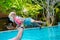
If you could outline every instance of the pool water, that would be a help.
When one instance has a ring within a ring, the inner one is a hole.
[[[60,40],[60,26],[54,26],[52,27],[47,27],[40,29],[41,28],[36,28],[26,29],[24,30],[23,35],[21,40]],[[16,36],[18,32],[17,30],[13,31],[9,31],[5,32],[0,32],[0,40],[7,40]]]

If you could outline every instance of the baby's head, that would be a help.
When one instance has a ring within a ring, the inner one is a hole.
[[[9,16],[14,17],[16,16],[16,13],[14,12],[10,12]]]
[[[13,18],[16,17],[16,13],[14,12],[10,12],[10,14],[8,16],[12,22],[14,22]]]

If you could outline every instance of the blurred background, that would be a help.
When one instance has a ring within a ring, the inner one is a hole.
[[[45,27],[46,26],[50,26],[57,25],[58,22],[60,22],[60,0],[0,0],[0,31],[7,30],[8,30],[7,26],[11,26],[15,27],[11,29],[14,29],[16,26],[16,24],[9,21],[8,16],[9,13],[13,11],[17,13],[17,15],[25,18],[28,17],[30,17],[36,20],[45,21],[46,23]],[[43,24],[42,26],[44,26]],[[10,24],[11,23],[13,24]]]

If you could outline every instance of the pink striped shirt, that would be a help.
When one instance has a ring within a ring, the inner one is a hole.
[[[22,23],[22,19],[21,21],[19,17],[15,17],[14,20],[17,25],[21,25]]]

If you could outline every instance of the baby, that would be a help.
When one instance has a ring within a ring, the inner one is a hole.
[[[21,39],[24,28],[24,25],[28,26],[32,24],[31,23],[35,22],[36,23],[45,23],[41,21],[37,21],[31,18],[23,18],[19,16],[17,16],[15,12],[11,12],[9,15],[9,19],[13,22],[14,22],[18,25],[15,27],[19,30],[17,36],[11,39],[12,40],[17,40]]]

